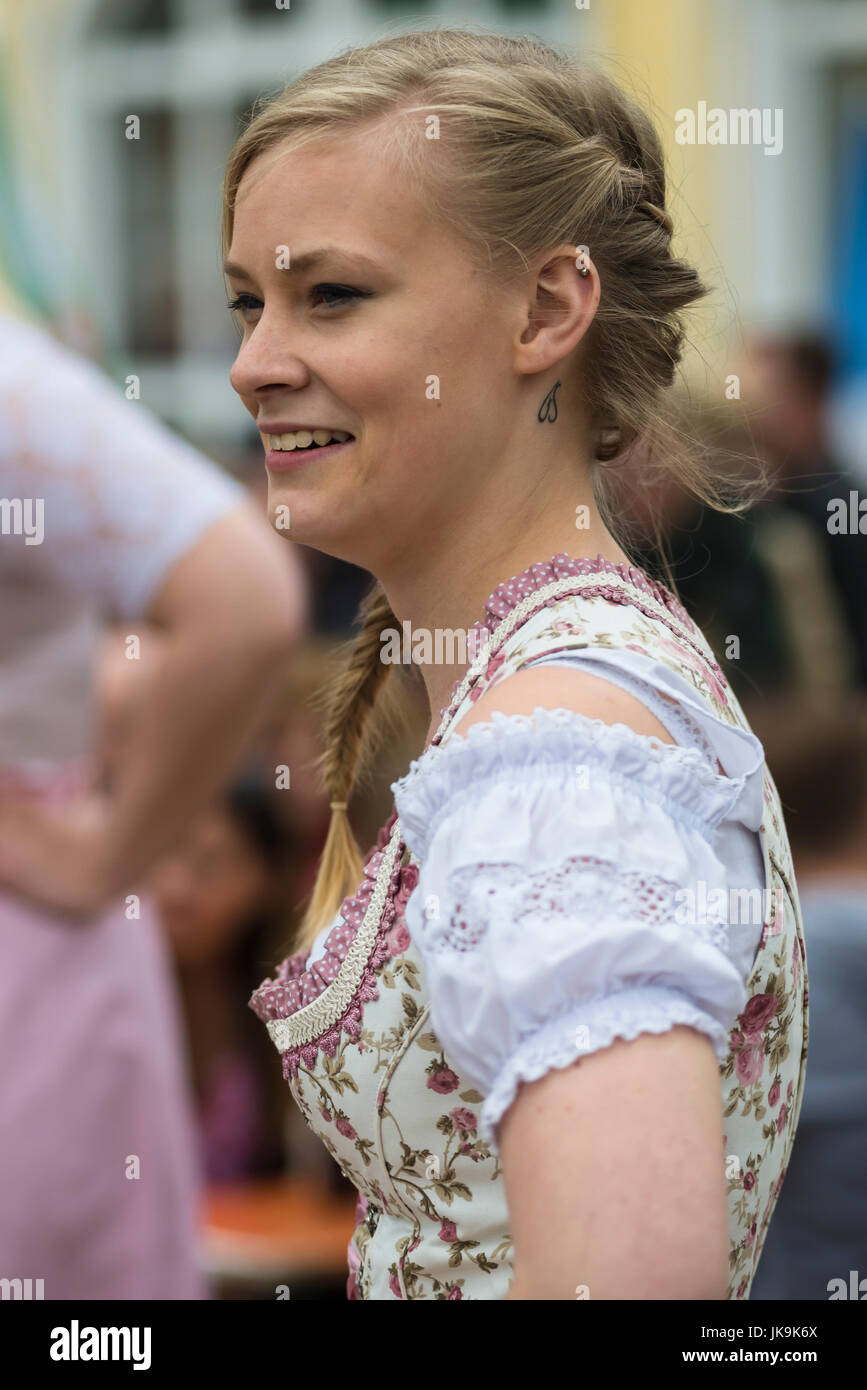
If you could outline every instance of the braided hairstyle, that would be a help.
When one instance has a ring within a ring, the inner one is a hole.
[[[660,398],[672,384],[685,339],[679,312],[708,293],[693,267],[672,254],[662,146],[648,115],[603,73],[532,38],[442,27],[408,32],[344,52],[300,75],[276,95],[256,104],[227,161],[223,192],[223,250],[231,243],[236,196],[244,172],[253,160],[271,150],[268,166],[290,149],[369,125],[430,218],[462,236],[478,272],[502,284],[518,279],[533,257],[562,242],[586,246],[601,276],[602,298],[582,343],[578,360],[588,436],[576,441],[576,458],[590,459],[590,482],[601,514],[612,534],[622,536],[606,464],[640,443],[642,464],[658,461],[697,497],[722,510],[729,510],[703,467],[661,408]],[[349,801],[381,716],[394,667],[381,661],[381,630],[400,627],[378,582],[359,610],[360,627],[343,670],[328,692],[323,770],[330,801],[336,802],[315,888],[295,945],[306,948],[361,879],[362,857],[341,803]],[[441,123],[437,139],[425,134],[434,115]]]

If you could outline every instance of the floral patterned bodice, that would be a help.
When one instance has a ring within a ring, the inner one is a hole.
[[[482,1095],[464,1080],[432,1029],[423,962],[404,920],[406,904],[418,881],[419,867],[403,844],[395,810],[366,859],[361,887],[343,905],[326,941],[324,956],[307,966],[309,951],[288,958],[250,1000],[282,1056],[284,1076],[302,1113],[358,1190],[357,1224],[349,1249],[349,1298],[503,1299],[513,1274],[509,1219],[498,1153],[478,1132]],[[747,988],[747,1003],[730,1032],[730,1050],[720,1068],[730,1231],[730,1299],[746,1299],[788,1161],[802,1099],[808,1034],[806,957],[797,891],[778,793],[765,767],[761,840],[768,912]],[[717,717],[747,730],[746,720],[701,632],[666,588],[632,567],[560,555],[497,587],[475,629],[493,631],[492,639],[456,690],[436,742],[441,742],[484,691],[539,656],[583,646],[646,652],[687,680]]]

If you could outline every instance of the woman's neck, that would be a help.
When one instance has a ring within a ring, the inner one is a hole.
[[[513,526],[511,536],[502,523],[494,536],[478,521],[459,536],[453,536],[439,554],[427,556],[428,563],[419,566],[418,557],[405,556],[406,565],[380,578],[396,618],[401,642],[406,622],[415,650],[423,649],[419,669],[426,688],[431,718],[428,742],[439,726],[442,709],[447,707],[455,681],[464,675],[474,653],[467,649],[466,660],[445,660],[461,650],[460,640],[449,641],[445,633],[465,634],[484,614],[484,603],[498,584],[561,552],[577,559],[603,557],[617,563],[630,561],[604,526],[595,508],[588,505],[588,525],[577,529],[575,504],[560,526],[551,526],[550,517],[565,514],[566,508],[546,510],[547,524]],[[422,643],[427,632],[431,659],[425,659]],[[436,641],[437,630],[444,635],[440,643]]]

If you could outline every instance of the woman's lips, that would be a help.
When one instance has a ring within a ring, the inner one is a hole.
[[[267,469],[275,472],[296,470],[315,460],[324,460],[351,446],[355,441],[351,439],[339,443],[284,451],[271,449],[267,451],[265,461]]]

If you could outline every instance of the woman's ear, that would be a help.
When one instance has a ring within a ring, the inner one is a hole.
[[[533,374],[555,365],[570,354],[587,332],[598,307],[601,291],[599,275],[586,249],[564,244],[549,252],[530,269],[530,300],[515,351],[515,369],[521,374]]]

